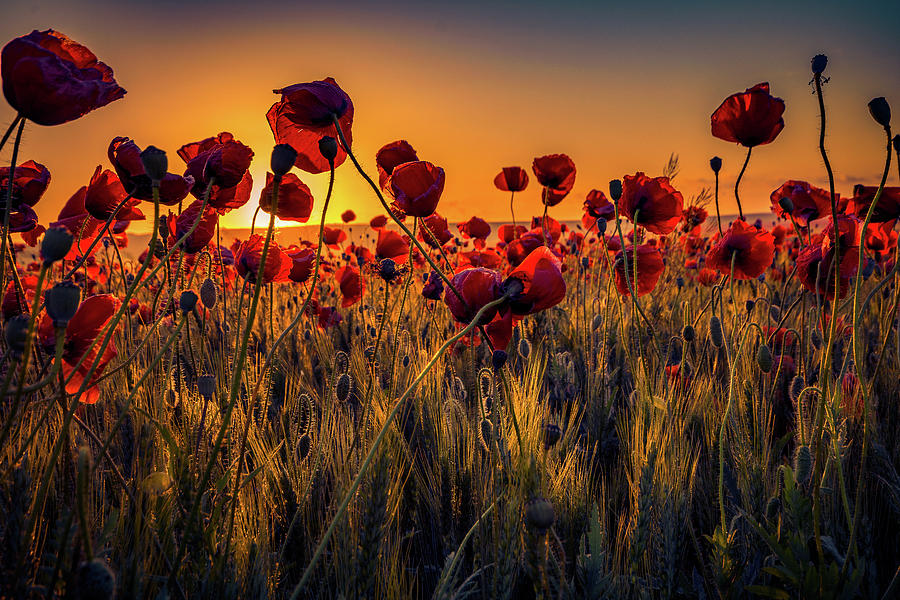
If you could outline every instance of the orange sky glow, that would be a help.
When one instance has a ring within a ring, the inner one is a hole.
[[[673,184],[688,200],[713,183],[709,157],[722,156],[721,204],[724,213],[736,212],[732,187],[745,150],[711,136],[709,116],[726,96],[765,80],[786,103],[785,129],[773,144],[755,149],[740,193],[747,213],[768,211],[769,193],[788,179],[803,179],[827,188],[826,174],[818,150],[818,111],[809,84],[811,55],[828,53],[826,100],[829,120],[827,142],[840,193],[849,194],[854,183],[877,183],[884,161],[883,132],[869,117],[865,104],[874,96],[886,96],[900,115],[900,56],[896,34],[882,25],[887,15],[875,9],[860,11],[850,21],[839,6],[827,4],[822,16],[804,23],[779,15],[742,20],[735,11],[720,16],[728,23],[687,15],[682,21],[660,3],[660,14],[642,21],[622,9],[608,16],[598,10],[594,29],[549,21],[541,14],[506,19],[495,11],[480,19],[476,3],[468,5],[474,15],[383,12],[360,8],[301,10],[280,14],[263,3],[256,9],[225,3],[214,11],[171,3],[91,3],[90,11],[55,2],[21,3],[0,26],[3,42],[36,29],[54,28],[85,44],[114,69],[117,80],[128,92],[125,98],[74,122],[54,127],[27,125],[19,161],[33,159],[49,167],[53,182],[36,209],[42,225],[54,220],[61,206],[91,175],[97,164],[111,168],[105,152],[112,137],[126,135],[143,147],[152,144],[168,150],[171,171],[184,169],[175,152],[182,144],[229,131],[255,151],[251,202],[221,219],[224,227],[248,227],[263,186],[273,139],[264,115],[277,97],[271,89],[332,76],[354,101],[353,149],[369,173],[375,175],[374,154],[382,144],[406,138],[422,157],[446,169],[446,189],[437,210],[455,224],[475,214],[489,220],[509,219],[508,195],[493,188],[492,178],[504,166],[521,165],[529,170],[534,156],[562,152],[571,155],[578,169],[574,191],[549,213],[557,219],[578,219],[586,192],[637,170],[658,176],[671,153],[679,154],[681,170]],[[384,210],[348,161],[338,169],[329,223],[351,208],[364,223]],[[517,220],[540,213],[540,190],[533,179],[528,189],[517,197]],[[328,177],[296,171],[317,197],[311,223],[318,222]],[[5,102],[0,110],[0,125],[8,125],[15,115]],[[0,156],[7,165],[12,151],[9,143]],[[134,232],[148,229],[145,222],[133,225]]]

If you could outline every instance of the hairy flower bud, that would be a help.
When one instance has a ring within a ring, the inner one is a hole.
[[[215,284],[212,279],[208,278],[201,284],[199,296],[202,302],[207,309],[213,309],[217,302],[217,289]]]
[[[794,203],[790,197],[784,197],[779,200],[780,207],[787,213],[790,214],[794,211]]]
[[[318,143],[320,152],[322,156],[331,163],[333,163],[337,155],[338,147],[336,139],[330,136],[323,136]]]
[[[712,343],[715,347],[720,348],[724,345],[724,336],[721,322],[718,316],[713,315],[709,322],[709,336]]]
[[[154,146],[150,145],[140,153],[140,158],[146,174],[151,180],[152,185],[159,186],[160,182],[164,179],[168,171],[168,162],[166,152]]]
[[[50,227],[44,234],[40,250],[40,255],[44,263],[48,265],[62,259],[67,255],[73,244],[73,236],[65,227]]]

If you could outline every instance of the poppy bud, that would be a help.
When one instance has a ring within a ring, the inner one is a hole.
[[[676,285],[680,290],[684,285],[684,281],[683,277],[679,276],[676,279]]]
[[[197,304],[198,298],[197,294],[191,290],[186,290],[181,293],[179,300],[179,306],[181,311],[185,314],[192,312]]]
[[[818,75],[824,72],[828,62],[827,55],[819,54],[814,56],[811,62],[811,66],[813,74]]]
[[[724,336],[721,322],[718,316],[713,315],[709,322],[709,336],[712,343],[715,347],[720,348],[724,345]]]
[[[530,355],[531,349],[531,344],[526,338],[522,338],[519,343],[517,348],[519,356],[523,360],[527,360]]]
[[[721,169],[722,165],[722,160],[719,156],[715,156],[710,159],[710,166],[713,172],[718,174]]]
[[[73,236],[66,228],[60,227],[50,227],[44,234],[40,250],[40,255],[44,263],[48,265],[64,258],[70,250],[73,243]]]
[[[204,400],[208,402],[212,400],[215,393],[216,384],[215,377],[211,375],[200,375],[197,379],[197,383],[198,393]]]
[[[891,115],[890,106],[884,97],[876,97],[867,104],[871,115],[876,122],[886,128],[890,126]]]
[[[599,217],[601,218],[596,219],[596,225],[598,233],[600,236],[604,235],[607,229],[607,220],[603,217]]]
[[[101,600],[110,600],[114,597],[116,589],[116,577],[104,560],[98,558],[88,562],[82,562],[78,569],[77,576],[76,589],[80,598],[89,598]]]
[[[338,147],[336,139],[330,136],[323,136],[318,143],[320,152],[323,157],[331,163],[333,163],[338,151]]]
[[[587,257],[582,257],[581,261],[581,265],[584,270],[588,269],[590,265],[590,259]]]
[[[200,288],[200,298],[206,308],[210,309],[214,308],[217,302],[217,289],[215,283],[208,277],[202,284]]]
[[[507,360],[508,356],[506,351],[498,349],[493,352],[492,357],[492,365],[494,369],[498,371],[503,368]]]
[[[69,280],[65,280],[56,284],[46,292],[45,296],[47,313],[52,318],[54,326],[60,328],[65,328],[76,312],[80,303],[81,289]]]
[[[603,314],[598,314],[593,317],[591,327],[593,332],[599,330],[602,325],[603,321]]]
[[[338,378],[335,387],[335,394],[338,401],[343,402],[347,402],[350,398],[353,386],[353,379],[349,373],[343,373]]]
[[[278,144],[273,147],[271,158],[271,170],[277,179],[289,172],[293,166],[298,154],[294,148],[288,144]]]
[[[555,521],[555,512],[552,503],[545,498],[540,497],[530,499],[526,504],[525,511],[525,520],[529,528],[535,529],[541,532],[545,531],[551,527]]]
[[[767,344],[761,344],[758,348],[756,358],[757,364],[763,372],[770,373],[773,367],[773,357]]]
[[[810,478],[812,467],[812,456],[809,446],[805,445],[797,446],[794,457],[794,473],[796,481],[801,484],[805,484]]]
[[[10,350],[15,355],[20,355],[24,350],[29,324],[29,316],[24,314],[19,314],[7,321],[4,332],[7,344]]]
[[[798,375],[792,379],[790,384],[789,389],[790,398],[795,402],[797,402],[799,398],[801,393],[805,386],[805,382],[802,376]]]
[[[609,186],[611,199],[616,202],[620,199],[623,193],[623,185],[621,180],[616,179],[610,181]]]
[[[812,343],[816,349],[819,349],[823,343],[823,340],[821,334],[818,329],[814,329],[811,333],[810,338]]]
[[[695,338],[695,331],[693,325],[687,324],[689,325],[685,325],[682,331],[682,339],[686,342],[693,342]]]
[[[862,272],[863,279],[866,280],[873,274],[876,266],[874,259],[869,258]]]
[[[788,197],[784,197],[779,200],[780,207],[787,213],[790,214],[794,211],[794,205],[792,199]]]
[[[745,300],[745,306],[747,313],[752,313],[755,307],[755,301],[751,300],[747,300],[746,302]]]
[[[494,438],[492,422],[489,419],[485,418],[481,420],[479,427],[479,440],[486,451],[490,450],[491,442]]]
[[[140,154],[140,158],[146,174],[151,180],[152,185],[159,186],[160,182],[165,178],[168,171],[168,164],[166,152],[152,145],[144,149]]]
[[[298,456],[301,461],[305,459],[308,455],[310,450],[311,444],[311,439],[308,433],[304,433],[298,440],[297,451]]]

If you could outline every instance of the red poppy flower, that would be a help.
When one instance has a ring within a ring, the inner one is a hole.
[[[595,219],[602,218],[609,220],[614,218],[615,214],[615,208],[602,191],[594,189],[587,194],[584,204],[584,211],[589,215]]]
[[[524,233],[507,245],[506,252],[507,259],[511,266],[516,267],[530,254],[537,248],[545,245],[544,235],[539,230],[535,231],[534,230]]]
[[[533,217],[531,225],[532,227],[532,231],[543,236],[546,235],[550,242],[554,244],[558,241],[562,233],[564,225],[560,223],[556,220],[549,216],[543,217]]]
[[[319,328],[326,329],[336,326],[342,321],[342,317],[334,307],[320,307],[317,312]]]
[[[491,234],[491,227],[485,220],[473,215],[467,222],[459,223],[457,226],[464,238],[472,238],[484,240]]]
[[[494,179],[494,185],[501,191],[515,192],[522,191],[527,187],[529,180],[528,175],[526,170],[517,166],[512,167],[504,167],[501,171]]]
[[[45,233],[46,229],[43,225],[36,225],[36,226],[26,231],[19,232],[22,238],[28,246],[33,248],[37,246],[38,240],[43,233]]]
[[[810,222],[831,214],[830,192],[811,185],[807,182],[798,180],[789,180],[771,193],[770,198],[772,210],[779,218],[790,219],[792,215],[800,227],[807,227]],[[781,207],[780,202],[781,198],[789,198],[793,204],[793,209],[790,214]]]
[[[22,116],[40,125],[51,126],[71,121],[123,97],[126,92],[114,79],[112,69],[102,62],[87,48],[56,31],[36,31],[11,41],[3,48],[0,60],[4,95],[12,107]]]
[[[535,249],[515,268],[510,272],[508,277],[518,279],[524,284],[524,290],[512,300],[511,306],[514,313],[520,315],[531,314],[545,310],[559,303],[564,299],[566,292],[566,284],[561,271],[561,262],[547,247],[542,246]]]
[[[341,306],[345,308],[353,305],[360,301],[365,291],[365,283],[358,268],[352,265],[348,265],[339,269],[335,274],[335,278],[338,283],[342,298]]]
[[[872,213],[871,222],[878,223],[893,221],[900,218],[900,187],[885,187]],[[848,201],[847,212],[860,218],[864,219],[873,201],[878,188],[877,186],[870,186],[856,185],[853,191],[853,195]]]
[[[103,222],[91,216],[85,208],[85,200],[88,186],[82,186],[66,203],[58,215],[58,220],[50,224],[51,227],[62,226],[69,230],[75,238],[75,242],[65,260],[75,260],[79,255],[79,240],[82,248],[86,250],[92,241],[99,232]],[[91,253],[96,252],[99,246],[95,246]]]
[[[292,262],[291,270],[289,274],[289,279],[296,283],[304,283],[312,274],[315,263],[315,258],[316,252],[309,248],[293,248],[286,251]]]
[[[771,233],[740,220],[735,220],[731,226],[709,251],[706,257],[706,262],[709,267],[714,268],[724,275],[732,273],[732,260],[734,260],[734,278],[739,279],[749,279],[756,278],[768,268],[774,258],[774,239]]]
[[[389,258],[393,260],[397,263],[405,263],[408,257],[409,251],[409,244],[406,239],[397,232],[385,229],[380,229],[376,246],[375,253],[379,260]]]
[[[499,268],[502,262],[502,257],[494,250],[489,249],[485,250],[474,250],[470,252],[461,252],[459,255],[459,266],[482,267],[493,269]]]
[[[659,235],[667,235],[674,230],[682,216],[683,204],[683,195],[672,187],[667,177],[648,177],[641,171],[632,176],[626,175],[623,180],[623,193],[618,202],[619,212],[633,223]]]
[[[494,350],[506,350],[512,337],[514,316],[512,311],[507,306],[499,310],[491,321],[485,326],[485,330]]]
[[[92,343],[100,334],[119,307],[120,301],[112,295],[104,294],[89,297],[82,302],[67,326],[62,356],[63,360],[62,371],[67,378],[81,358],[87,354],[84,360],[67,384],[65,389],[68,394],[77,393],[97,356],[98,347],[89,350]],[[107,364],[118,355],[114,342],[110,340],[93,373],[86,390],[78,400],[86,404],[95,404],[99,399],[99,391],[95,384],[102,374]],[[38,328],[39,339],[46,348],[54,345],[55,336],[52,318],[45,312]]]
[[[348,223],[353,221],[356,219],[356,215],[354,211],[350,210],[347,210],[342,213],[341,218],[344,223]]]
[[[444,188],[445,178],[444,170],[426,161],[415,161],[402,164],[396,167],[391,174],[389,182],[391,193],[398,208],[408,215],[416,217],[426,217],[434,213]]]
[[[629,280],[639,297],[653,291],[664,268],[664,263],[660,251],[649,245],[641,245],[637,247],[636,260],[634,246],[627,247],[624,251],[620,250],[616,253],[614,262],[615,274],[615,284],[619,293],[623,295],[630,295],[628,284]],[[625,272],[626,267],[628,269],[627,280]],[[637,266],[635,275],[635,259]]]
[[[145,218],[142,212],[136,207],[141,201],[133,197],[127,200],[123,206],[116,211],[119,204],[125,199],[127,195],[116,174],[109,170],[101,171],[102,167],[97,166],[88,186],[84,202],[87,212],[97,219],[104,221],[112,218],[122,221],[141,220]]]
[[[498,226],[498,236],[501,241],[508,244],[527,231],[526,227],[519,225],[515,226],[508,224]]]
[[[749,148],[770,143],[775,139],[784,127],[783,115],[785,108],[784,101],[771,95],[769,91],[769,84],[765,82],[752,87],[741,93],[734,94],[725,99],[711,116],[712,135],[723,140],[737,143]]]
[[[386,190],[387,183],[395,168],[400,165],[410,162],[415,162],[419,160],[416,152],[412,146],[405,140],[398,140],[385,145],[376,154],[376,163],[379,175],[379,184],[382,190]]]
[[[538,181],[546,190],[542,201],[548,206],[554,206],[563,200],[574,187],[576,168],[571,158],[565,154],[553,154],[534,158],[532,169]]]
[[[108,156],[125,190],[138,200],[152,200],[152,181],[145,171],[140,155],[141,150],[129,137],[116,137],[111,142],[108,148]],[[160,183],[160,201],[164,204],[171,206],[183,200],[189,193],[195,181],[173,173],[167,173]]]
[[[874,254],[876,260],[881,260],[888,256],[895,251],[898,241],[898,233],[894,230],[895,222],[888,222],[884,223],[872,224],[867,228],[866,234],[865,247]]]
[[[372,218],[369,223],[370,227],[377,230],[386,226],[389,219],[384,215],[379,215]]]
[[[708,212],[703,207],[696,205],[690,205],[683,211],[682,216],[683,231],[689,235],[700,235],[701,231],[700,228],[706,221],[708,217]]]
[[[218,189],[214,184],[213,188],[215,193],[211,193],[208,204],[218,210],[219,214],[224,215],[229,211],[243,206],[249,201],[253,185],[252,177],[249,171],[244,174],[240,183],[236,186],[230,188]]]
[[[254,154],[251,149],[235,139],[230,132],[222,132],[217,136],[184,145],[178,150],[178,155],[187,163],[185,178],[191,177],[195,181],[191,193],[198,198],[202,198],[212,177],[216,178],[210,191],[209,204],[223,211],[235,207],[237,192],[234,188],[244,184],[248,176],[248,169]]]
[[[2,298],[2,306],[0,310],[5,321],[17,315],[30,312],[37,284],[37,277],[32,275],[20,278],[25,294],[23,298],[19,289],[15,281],[9,280]]]
[[[15,167],[13,179],[12,194],[12,207],[18,207],[24,204],[33,207],[41,198],[49,185],[51,177],[48,169],[45,166],[30,160]],[[5,198],[8,189],[10,166],[0,167],[0,189]]]
[[[329,171],[330,163],[320,152],[318,144],[322,137],[329,136],[339,139],[333,120],[337,118],[348,144],[352,144],[352,124],[354,111],[351,99],[338,85],[332,77],[324,80],[292,85],[273,92],[281,95],[281,100],[272,105],[266,116],[277,143],[290,144],[298,153],[295,164],[300,169],[314,174]],[[347,153],[339,143],[333,166],[338,167],[346,160]]]
[[[313,207],[314,199],[308,186],[292,173],[287,173],[283,177],[279,186],[278,201],[276,215],[279,219],[304,223],[308,221]],[[260,196],[260,206],[263,211],[270,214],[272,206],[272,196],[274,188],[274,174],[266,172],[266,185]]]
[[[422,220],[422,226],[417,236],[419,240],[435,248],[442,246],[449,242],[453,238],[453,234],[449,230],[447,220],[435,212]]]
[[[241,243],[234,257],[234,264],[240,276],[249,281],[256,281],[260,270],[265,238],[258,234],[254,234],[245,242]],[[287,280],[293,265],[293,261],[276,243],[270,242],[263,271],[262,283],[268,284],[274,281],[282,281]]]
[[[809,291],[820,294],[830,301],[835,298],[835,276],[833,270],[835,255],[833,248],[824,248],[819,245],[811,245],[804,248],[796,259],[797,275],[802,285]],[[842,261],[841,274],[839,280],[838,297],[843,298],[847,294],[851,275],[845,276],[844,265],[846,258]],[[853,268],[854,274],[857,267],[855,264]]]
[[[447,289],[444,294],[444,300],[455,320],[462,323],[469,323],[483,306],[499,298],[503,295],[501,288],[502,276],[498,271],[482,268],[469,268],[460,271],[455,274],[451,281],[461,298],[456,295],[452,290]],[[494,308],[484,314],[478,324],[487,324],[492,320],[498,309]]]
[[[338,248],[340,244],[344,242],[347,238],[346,232],[339,228],[332,228],[325,225],[323,233],[323,239],[325,244],[333,248]]]
[[[172,243],[182,238],[196,223],[196,227],[184,241],[182,247],[186,253],[191,254],[199,252],[207,247],[214,236],[219,215],[214,208],[207,206],[201,214],[202,201],[195,200],[176,217],[170,217],[170,223],[174,222],[174,237]]]

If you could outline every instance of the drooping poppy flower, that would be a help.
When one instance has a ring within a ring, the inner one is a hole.
[[[105,294],[92,296],[82,301],[73,317],[67,325],[62,357],[63,361],[62,372],[67,378],[82,357],[87,355],[65,387],[67,394],[76,394],[81,387],[92,365],[97,358],[98,345],[89,350],[92,343],[101,333],[120,305],[120,301],[112,295]],[[95,404],[99,399],[99,389],[95,386],[107,364],[118,355],[112,338],[99,360],[84,393],[77,400],[86,404]],[[44,313],[38,329],[39,338],[45,347],[52,348],[55,342],[55,333],[52,319],[49,314]]]
[[[683,230],[686,234],[699,236],[701,232],[701,227],[706,221],[708,217],[708,213],[706,209],[700,206],[692,204],[683,210],[681,221],[683,226]]]
[[[749,148],[770,143],[777,137],[784,127],[783,115],[785,108],[784,100],[772,96],[769,91],[769,84],[765,82],[752,87],[743,92],[733,94],[724,100],[711,117],[712,135],[723,140],[737,143]]]
[[[182,238],[194,227],[193,231],[187,237],[181,246],[187,254],[192,254],[199,252],[207,247],[214,236],[219,215],[215,208],[207,206],[201,213],[202,201],[195,200],[176,217],[170,217],[170,222],[174,220],[174,236],[173,243]]]
[[[325,244],[333,248],[338,248],[340,244],[344,242],[347,238],[346,232],[339,228],[332,228],[325,225],[323,232],[323,239]]]
[[[258,234],[254,234],[245,242],[241,243],[234,257],[234,264],[239,275],[247,281],[255,282],[261,269],[262,253],[266,239]],[[293,261],[275,242],[270,241],[262,274],[261,282],[267,284],[276,281],[282,281],[287,280],[293,266]]]
[[[482,268],[469,268],[457,272],[451,280],[451,282],[461,298],[451,289],[447,289],[444,294],[444,301],[456,321],[467,324],[471,322],[481,308],[504,295],[501,288],[502,276],[498,271]],[[497,312],[497,307],[489,310],[483,315],[478,324],[483,325],[489,323]]]
[[[358,268],[352,265],[348,265],[339,269],[335,274],[335,279],[338,283],[342,298],[341,306],[345,308],[353,305],[360,301],[365,291],[365,283]]]
[[[632,176],[626,175],[623,179],[623,192],[618,202],[619,213],[629,219],[633,224],[638,225],[657,235],[667,235],[673,231],[681,218],[683,209],[683,195],[671,186],[668,178],[663,176],[651,178],[640,172]]]
[[[296,283],[303,283],[309,279],[313,272],[316,252],[310,248],[291,248],[286,251],[292,262],[291,270],[289,274],[289,279]]]
[[[649,245],[639,245],[636,252],[633,245],[617,252],[614,259],[615,279],[616,288],[621,295],[630,295],[628,284],[630,282],[638,297],[645,295],[654,289],[664,269],[664,263],[660,251]],[[624,270],[628,269],[627,278]],[[637,265],[635,270],[635,260]]]
[[[152,200],[152,181],[146,173],[140,156],[141,150],[131,138],[119,136],[113,139],[108,148],[108,156],[126,192],[140,200]],[[189,193],[194,183],[193,179],[172,173],[167,173],[160,183],[159,193],[161,203],[171,206],[183,200]]]
[[[388,219],[385,215],[379,215],[372,218],[369,223],[370,227],[377,230],[386,226]]]
[[[756,278],[768,268],[774,256],[774,239],[772,234],[738,219],[733,222],[731,226],[709,251],[706,257],[706,265],[717,270],[724,275],[729,275],[732,271],[732,260],[734,264],[734,277],[741,280]]]
[[[49,185],[51,178],[49,170],[45,166],[30,160],[15,167],[12,184],[12,207],[17,210],[22,204],[33,207],[40,200]],[[0,191],[5,199],[8,190],[10,166],[0,167]]]
[[[790,219],[792,215],[800,227],[807,227],[810,222],[831,214],[830,192],[812,185],[807,182],[798,180],[789,180],[772,192],[770,196],[772,211],[781,218]],[[789,214],[780,204],[781,198],[789,198],[794,206]]]
[[[417,235],[419,240],[435,248],[446,244],[454,237],[449,229],[448,224],[446,219],[435,212],[421,221],[422,226]]]
[[[314,174],[328,171],[331,167],[330,162],[321,154],[318,143],[321,138],[327,135],[340,140],[333,121],[336,117],[347,143],[352,145],[352,124],[354,111],[351,99],[338,85],[334,79],[329,77],[324,80],[297,84],[273,91],[282,98],[271,107],[266,116],[277,143],[291,145],[298,153],[294,164],[300,169]],[[346,160],[347,153],[339,143],[333,166],[338,167]]]
[[[539,183],[546,189],[542,200],[547,206],[554,206],[562,201],[571,191],[574,186],[576,171],[575,164],[567,154],[553,154],[534,158],[532,169]]]
[[[594,219],[601,218],[609,220],[613,219],[615,215],[615,207],[601,190],[593,189],[587,194],[584,204],[584,211]]]
[[[347,223],[354,221],[356,219],[356,215],[354,211],[349,209],[344,211],[341,215],[342,222]]]
[[[0,71],[2,75],[4,95],[11,106],[22,116],[40,125],[50,126],[69,122],[123,97],[127,92],[116,83],[112,69],[102,62],[87,48],[59,32],[51,30],[37,31],[10,41],[0,53]]]
[[[523,291],[511,299],[512,311],[518,315],[531,314],[545,310],[559,303],[564,299],[566,291],[566,284],[561,271],[561,262],[547,247],[542,246],[535,249],[515,268],[509,273],[508,278],[514,278],[520,280],[524,286]]]
[[[515,226],[508,224],[503,224],[498,227],[498,236],[501,241],[507,244],[511,242],[518,237],[527,231],[526,227],[522,225]]]
[[[472,238],[484,240],[491,234],[491,227],[485,220],[473,215],[468,221],[458,224],[457,226],[459,230],[465,238]]]
[[[535,231],[533,230],[524,233],[507,245],[506,250],[506,257],[511,266],[516,267],[531,253],[537,248],[545,245],[545,240],[543,235],[540,230]]]
[[[84,202],[87,212],[96,219],[106,221],[113,218],[120,221],[145,220],[144,214],[136,206],[141,202],[137,199],[132,197],[127,200],[122,207],[116,210],[119,205],[127,196],[125,190],[115,173],[109,170],[104,170],[98,165],[95,170],[88,185]]]
[[[397,232],[385,229],[379,230],[375,253],[376,257],[380,260],[387,258],[391,259],[397,263],[405,263],[408,258],[409,252],[409,244],[406,239]]]
[[[379,184],[382,190],[386,190],[388,181],[394,170],[397,166],[410,162],[415,162],[419,160],[416,152],[412,146],[405,140],[399,140],[387,144],[380,148],[376,154],[376,164],[379,175]]]
[[[445,180],[444,170],[427,161],[415,161],[402,164],[393,169],[389,182],[391,194],[398,208],[408,215],[425,218],[434,213],[444,188]]]
[[[282,178],[279,189],[276,215],[279,219],[304,223],[308,221],[313,207],[314,199],[308,186],[292,173],[287,173]],[[260,208],[265,212],[271,214],[274,186],[274,174],[266,172],[266,185],[260,196]]]
[[[893,221],[900,218],[900,187],[885,187],[872,213],[871,223],[883,223]],[[878,190],[878,186],[870,186],[856,185],[853,191],[853,195],[848,201],[847,212],[856,216],[861,219],[865,218]]]
[[[505,167],[497,175],[494,179],[494,185],[501,191],[515,192],[522,191],[527,187],[529,180],[528,175],[526,170],[517,166]]]

